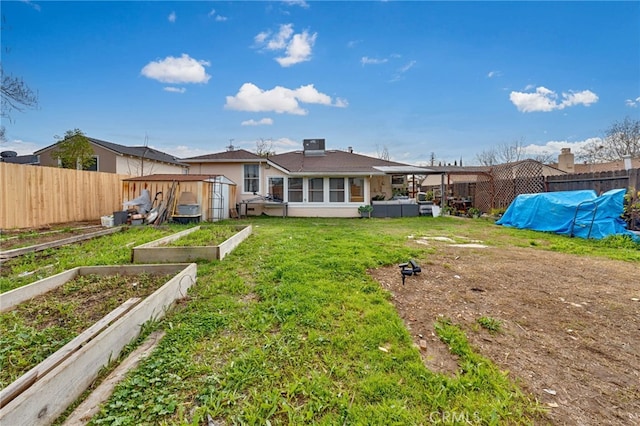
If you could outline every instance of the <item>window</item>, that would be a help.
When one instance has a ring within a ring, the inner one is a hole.
[[[259,192],[259,165],[255,164],[245,164],[244,167],[244,193],[255,193]]]
[[[392,185],[404,185],[405,183],[405,175],[392,175],[391,181]]]
[[[270,177],[269,179],[268,194],[276,201],[280,202],[284,201],[284,178],[280,177]]]
[[[323,178],[308,178],[308,202],[324,202],[324,190],[323,186],[324,180]]]
[[[330,202],[345,202],[345,182],[344,178],[330,178],[329,180]]]
[[[89,166],[84,168],[83,170],[90,171],[97,171],[99,170],[98,163],[98,157],[94,155],[93,157],[93,161]]]
[[[288,178],[288,202],[303,202],[303,178]]]
[[[364,178],[349,178],[349,202],[364,202]]]

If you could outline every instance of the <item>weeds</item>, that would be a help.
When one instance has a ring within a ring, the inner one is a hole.
[[[500,320],[490,317],[483,316],[477,319],[476,321],[479,325],[493,334],[498,333],[501,329],[502,324]]]

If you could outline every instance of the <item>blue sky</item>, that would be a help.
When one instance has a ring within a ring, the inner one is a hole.
[[[49,145],[68,130],[78,128],[91,137],[126,145],[147,145],[183,158],[226,150],[228,145],[255,151],[257,140],[271,141],[277,153],[302,148],[302,139],[325,138],[328,150],[353,148],[355,152],[375,156],[386,148],[392,160],[412,164],[427,164],[433,152],[437,161],[450,162],[463,158],[465,166],[473,164],[478,153],[501,144],[523,143],[530,153],[558,153],[563,146],[577,152],[582,144],[600,136],[613,122],[640,115],[640,2],[580,2],[280,1],[103,2],[85,1],[2,1],[2,65],[5,72],[20,77],[39,94],[39,109],[12,113],[12,120],[3,119],[8,138],[0,148],[26,154]]]

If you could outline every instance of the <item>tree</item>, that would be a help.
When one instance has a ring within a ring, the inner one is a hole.
[[[525,158],[526,152],[524,142],[524,137],[511,143],[502,143],[496,146],[483,151],[479,154],[476,155],[476,160],[480,165],[487,166],[491,166],[504,163],[510,163],[519,161]]]
[[[93,165],[95,161],[93,148],[84,133],[79,129],[75,129],[66,131],[64,138],[56,137],[58,144],[52,155],[60,159],[60,163],[62,168],[80,169],[80,170],[89,168]]]
[[[271,155],[275,155],[275,151],[273,151],[273,143],[272,139],[266,140],[261,138],[256,141],[256,153],[258,156],[266,158]]]
[[[28,108],[36,108],[38,105],[38,94],[31,89],[21,78],[5,73],[4,68],[0,61],[0,116],[11,122],[12,120],[11,114],[13,110],[21,112]],[[0,142],[6,141],[6,130],[4,125],[0,125]],[[5,16],[2,14],[0,30],[2,31],[6,30]],[[9,49],[5,47],[5,54],[9,52]]]
[[[386,145],[384,145],[381,151],[378,145],[376,145],[376,149],[377,153],[379,159],[387,161],[390,161],[390,156],[389,151]]]
[[[480,154],[476,154],[476,160],[480,165],[485,166],[492,166],[498,164],[497,156],[497,152],[495,148],[490,148],[486,150],[483,150]]]
[[[619,160],[627,155],[634,157],[640,157],[640,120],[627,116],[621,121],[614,122],[609,128],[605,130],[603,139],[596,139],[587,144],[580,152],[578,156],[582,160],[593,163]]]

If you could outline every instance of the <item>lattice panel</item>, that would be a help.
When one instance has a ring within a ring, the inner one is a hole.
[[[474,200],[474,207],[478,208],[483,212],[489,213],[493,207],[493,197],[492,180],[491,176],[482,174],[477,177]]]
[[[496,166],[491,169],[488,175],[484,175],[478,176],[475,193],[474,206],[485,212],[489,212],[493,208],[506,209],[514,199],[519,194],[544,192],[544,186],[543,165],[536,161],[530,160],[526,160],[516,163],[512,163]]]

